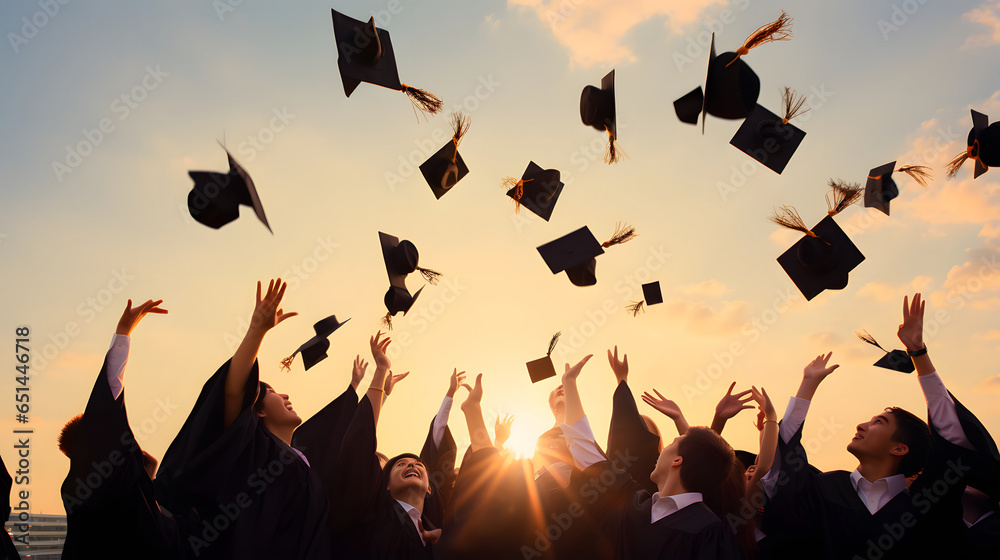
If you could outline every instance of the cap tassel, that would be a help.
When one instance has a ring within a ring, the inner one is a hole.
[[[281,371],[289,371],[296,355],[296,352],[292,355],[283,359],[280,363]]]
[[[856,331],[855,330],[855,334],[862,340],[880,349],[884,352],[889,353],[889,352],[880,346],[877,342],[868,332],[864,330]]]
[[[631,313],[634,318],[641,312],[643,312],[644,301],[634,301],[626,306],[626,310]]]
[[[957,155],[952,161],[947,164],[947,179],[952,179],[957,173],[966,160],[970,158],[970,150],[968,148],[966,151]]]
[[[513,198],[515,205],[515,213],[519,212],[521,205],[521,199],[523,195],[523,187],[525,182],[531,181],[534,179],[519,180],[511,176],[507,176],[501,180],[501,185],[507,192],[511,189],[516,189]]]
[[[827,195],[827,201],[829,210],[828,215],[832,216],[836,215],[860,199],[863,193],[863,189],[859,183],[849,184],[842,181],[835,181],[831,179],[828,184],[831,188],[831,192]]]
[[[790,40],[792,36],[790,28],[792,20],[783,10],[781,16],[775,21],[760,27],[747,38],[742,46],[737,49],[737,56],[725,66],[728,67],[734,63],[742,56],[748,54],[751,49],[764,44],[776,41]]]
[[[416,268],[421,274],[425,280],[432,285],[438,285],[439,279],[443,274],[439,272],[429,269],[418,267]]]
[[[608,248],[614,245],[617,245],[625,243],[633,239],[638,236],[634,227],[627,225],[622,225],[619,222],[616,226],[616,230],[613,235],[612,238],[602,244],[602,248]]]
[[[561,331],[554,334],[550,341],[547,352],[547,356],[550,356],[554,349],[561,335]]]
[[[405,84],[401,84],[401,90],[405,93],[416,108],[423,112],[431,114],[439,113],[443,107],[443,101],[435,95],[427,91],[412,87]]]
[[[819,237],[809,229],[794,208],[790,206],[781,206],[779,210],[776,210],[769,220],[778,225],[786,228],[800,232],[811,237]]]
[[[606,128],[609,139],[606,151],[604,157],[604,163],[609,164],[616,163],[622,160],[622,157],[628,158],[628,155],[621,149],[620,144],[616,145],[616,140],[610,129]]]
[[[387,312],[387,314],[380,319],[380,325],[385,327],[389,330],[392,330],[392,316],[391,312]]]
[[[454,145],[454,150],[451,160],[454,165],[457,160],[458,150],[459,144],[466,133],[471,123],[471,117],[465,115],[461,112],[452,115],[452,119],[451,124],[454,132],[452,141]]]
[[[930,168],[926,166],[917,166],[903,166],[896,170],[898,172],[904,173],[908,175],[924,188],[926,188],[928,182],[934,180],[930,172]]]
[[[785,109],[785,115],[782,120],[782,124],[787,124],[790,120],[807,112],[812,108],[801,110],[806,100],[806,96],[802,96],[796,97],[796,91],[788,87],[784,87],[783,102]]]

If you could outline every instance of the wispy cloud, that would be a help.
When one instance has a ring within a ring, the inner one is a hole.
[[[885,282],[877,280],[867,283],[858,290],[858,296],[867,297],[880,302],[896,301],[904,295],[911,294],[917,292],[925,292],[930,289],[933,283],[933,278],[926,276],[917,276],[910,282],[899,285],[895,285]]]
[[[1000,375],[996,375],[985,378],[976,388],[977,391],[987,393],[1000,394]]]
[[[986,26],[988,30],[984,32],[968,37],[962,48],[988,47],[993,45],[1000,44],[1000,2],[994,2],[991,4],[984,4],[962,15],[964,18],[974,23]]]
[[[680,294],[691,297],[700,297],[717,298],[731,291],[725,284],[715,279],[710,279],[695,284],[691,284],[678,287],[677,290]]]

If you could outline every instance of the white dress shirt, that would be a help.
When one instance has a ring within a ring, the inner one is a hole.
[[[433,421],[432,435],[435,447],[439,448],[445,432],[449,419],[450,411],[452,407],[453,398],[445,396],[438,412]]]
[[[994,511],[988,511],[980,517],[974,522],[970,523],[963,519],[963,521],[968,528],[970,528],[974,526],[984,519],[995,513]]]
[[[703,494],[699,492],[691,492],[678,494],[671,496],[660,496],[658,491],[652,495],[651,520],[651,524],[656,522],[688,506],[696,503],[703,502]]]
[[[426,546],[426,543],[420,531],[419,520],[422,513],[409,503],[400,500],[396,500],[405,511],[413,523],[417,531],[417,533],[423,545]]]
[[[851,483],[857,494],[871,514],[874,514],[901,492],[906,489],[906,477],[901,473],[870,482],[862,476],[857,469],[850,474]]]
[[[114,334],[107,358],[107,378],[113,399],[117,400],[124,388],[124,371],[127,364],[130,346],[130,337],[125,335]]]

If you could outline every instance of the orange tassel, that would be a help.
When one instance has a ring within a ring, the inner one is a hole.
[[[737,48],[737,56],[725,66],[733,65],[741,56],[748,54],[750,50],[760,45],[776,41],[790,40],[792,36],[790,28],[792,20],[783,10],[781,16],[775,21],[760,27],[749,36],[741,47]]]

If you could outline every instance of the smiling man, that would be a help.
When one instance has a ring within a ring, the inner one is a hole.
[[[840,366],[828,364],[831,354],[821,355],[806,366],[796,397],[792,397],[780,427],[779,451],[780,469],[773,469],[764,482],[774,499],[765,512],[763,531],[767,534],[772,557],[913,559],[922,558],[951,557],[962,533],[960,500],[972,467],[983,459],[975,450],[988,448],[986,430],[945,388],[930,359],[922,337],[924,306],[919,293],[911,301],[904,297],[903,321],[897,332],[915,366],[928,405],[930,427],[913,414],[898,407],[888,407],[859,424],[846,449],[860,461],[853,473],[843,471],[819,472],[809,466],[801,441],[802,428],[809,405],[820,383]],[[907,490],[907,478],[919,474]]]

